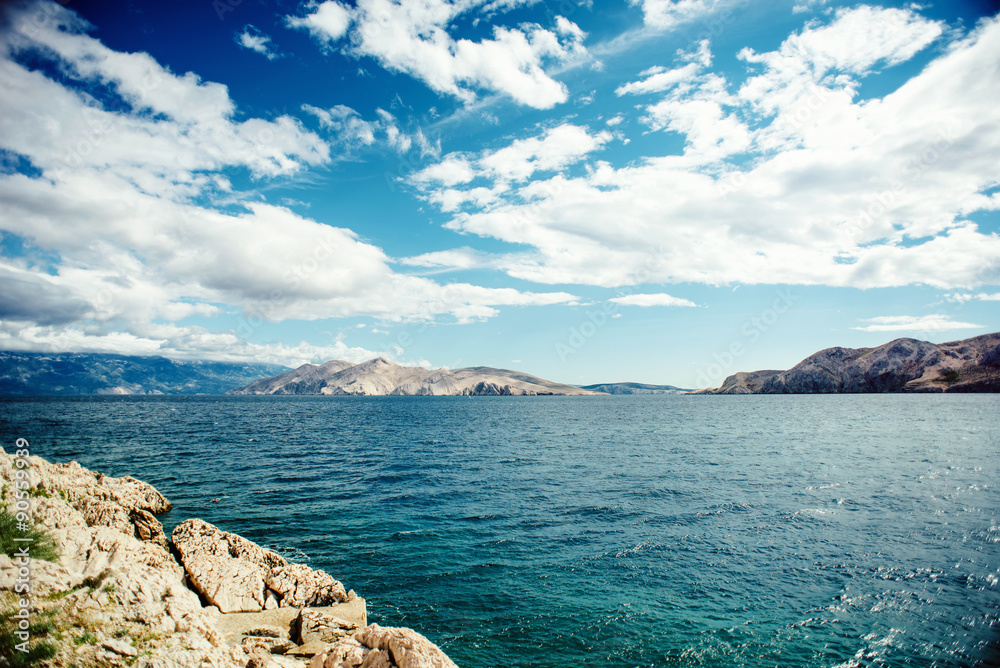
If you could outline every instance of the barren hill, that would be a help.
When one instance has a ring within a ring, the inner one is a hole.
[[[380,357],[358,364],[335,360],[319,366],[308,364],[278,376],[262,379],[227,393],[236,394],[389,395],[589,395],[598,393],[546,380],[517,371],[479,366],[451,370],[401,366]]]
[[[907,338],[897,339],[878,347],[855,349],[836,347],[817,352],[787,371],[766,371],[742,372],[729,376],[720,387],[701,391],[710,394],[869,393],[906,392],[1000,392],[1000,332],[962,340],[939,344]]]

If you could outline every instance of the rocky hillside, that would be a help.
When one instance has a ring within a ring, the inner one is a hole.
[[[234,387],[240,386],[259,378],[287,371],[287,367],[271,364],[214,362],[210,361],[178,361],[155,356],[143,357],[107,354],[66,353],[0,352],[0,395],[185,394],[222,394]]]
[[[906,338],[897,339],[878,347],[855,349],[836,347],[817,352],[787,371],[770,371],[742,372],[729,376],[720,387],[700,392],[712,394],[880,393],[897,392],[1000,392],[1000,332],[958,341],[938,344]]]
[[[516,371],[479,366],[450,370],[400,366],[380,357],[360,364],[332,361],[319,366],[307,364],[287,373],[257,381],[229,392],[235,394],[392,395],[587,395],[595,393],[588,390],[557,383]]]
[[[456,668],[455,664],[430,640],[412,630],[368,624],[364,601],[326,573],[296,564],[241,537],[194,518],[180,523],[168,539],[154,514],[169,510],[170,504],[154,487],[130,477],[112,478],[83,469],[75,462],[54,465],[40,458],[8,454],[0,449],[0,644],[0,666],[155,668],[348,668]]]

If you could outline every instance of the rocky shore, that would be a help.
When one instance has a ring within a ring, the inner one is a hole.
[[[195,518],[180,523],[168,538],[155,515],[169,510],[172,504],[150,485],[130,477],[113,478],[84,469],[78,463],[55,464],[33,455],[25,458],[30,476],[31,522],[54,540],[58,560],[31,559],[27,578],[23,559],[14,554],[0,554],[0,609],[3,613],[5,642],[0,665],[24,665],[26,656],[20,649],[33,648],[45,666],[138,666],[142,668],[360,668],[454,668],[455,664],[434,644],[414,630],[368,624],[365,601],[325,572],[292,562],[243,538]],[[0,507],[16,515],[17,458],[0,447]],[[10,650],[21,640],[5,627],[27,600],[31,644]]]

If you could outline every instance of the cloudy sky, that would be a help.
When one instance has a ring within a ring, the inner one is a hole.
[[[738,370],[785,368],[824,346],[873,346],[900,336],[947,341],[1000,330],[1000,28],[995,1],[869,4],[831,0],[432,0],[282,1],[234,0],[73,2],[4,3],[0,49],[0,349],[109,352],[296,364],[385,355],[401,363],[452,367],[481,364],[518,369],[570,383],[633,381],[702,387]]]

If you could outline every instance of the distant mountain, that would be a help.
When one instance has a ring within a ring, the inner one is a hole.
[[[787,371],[742,372],[729,376],[720,387],[699,391],[706,394],[871,393],[902,392],[1000,392],[1000,332],[963,340],[939,344],[907,338],[900,338],[875,348],[855,349],[836,347],[817,352]]]
[[[243,385],[258,378],[286,371],[288,367],[272,364],[215,362],[211,361],[178,361],[156,356],[144,357],[107,354],[71,353],[0,352],[0,395],[183,394],[222,394],[234,387]]]
[[[398,365],[380,357],[358,364],[336,360],[320,365],[306,364],[294,370],[274,377],[259,380],[229,392],[235,394],[388,395],[588,395],[596,393],[587,390],[546,380],[520,372],[481,366],[450,370],[444,369],[429,370],[422,367],[407,367]]]
[[[671,394],[686,393],[692,391],[668,385],[654,385],[638,383],[623,382],[621,383],[610,383],[581,386],[584,389],[596,392],[615,395],[632,395]]]

